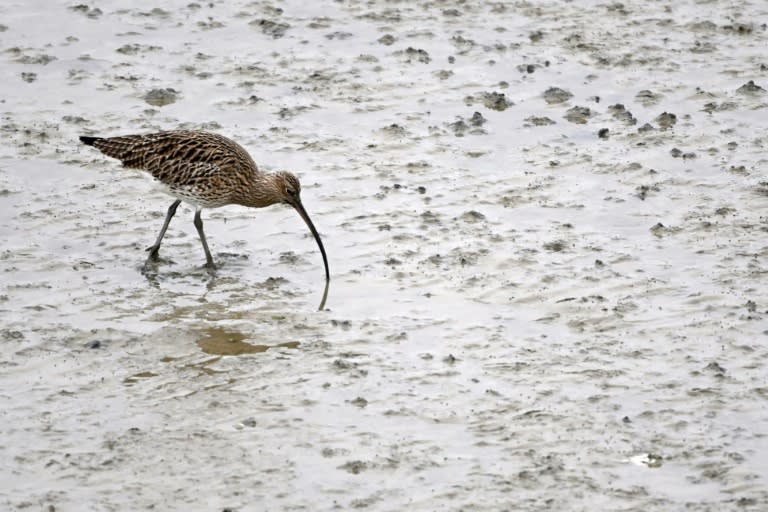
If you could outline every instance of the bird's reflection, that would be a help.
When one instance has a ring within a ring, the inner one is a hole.
[[[228,356],[234,356],[246,354],[261,353],[274,348],[287,348],[296,349],[301,343],[294,341],[281,343],[273,345],[259,344],[252,344],[245,341],[250,336],[241,332],[218,327],[211,327],[202,332],[203,336],[196,342],[203,352],[213,355]]]

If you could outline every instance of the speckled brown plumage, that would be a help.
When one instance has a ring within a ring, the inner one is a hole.
[[[165,222],[155,244],[147,250],[151,252],[146,264],[157,261],[159,247],[169,223],[181,201],[189,202],[196,207],[195,224],[206,254],[207,265],[212,268],[213,264],[202,227],[200,209],[235,204],[257,208],[279,203],[289,204],[295,208],[307,224],[316,240],[323,256],[327,282],[329,278],[326,254],[320,238],[301,202],[299,181],[293,174],[283,171],[268,173],[261,172],[249,154],[237,143],[221,135],[201,131],[178,130],[139,135],[130,135],[104,138],[98,137],[80,136],[81,142],[99,149],[103,154],[120,160],[126,167],[148,171],[167,192],[177,198],[168,211]]]
[[[81,137],[81,141],[98,149],[106,155],[120,160],[126,167],[148,171],[172,195],[200,207],[217,207],[229,204],[238,204],[251,207],[262,207],[285,201],[280,190],[279,176],[299,190],[298,179],[288,173],[267,174],[261,172],[249,154],[238,144],[223,136],[209,132],[178,130],[139,135],[131,135],[106,138],[90,137]]]

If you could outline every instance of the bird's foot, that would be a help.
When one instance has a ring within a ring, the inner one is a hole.
[[[159,259],[159,246],[151,246],[145,249],[149,253],[147,261],[148,263],[150,260],[154,261],[158,261]]]

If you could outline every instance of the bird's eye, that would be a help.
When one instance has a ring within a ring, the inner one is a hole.
[[[285,190],[286,194],[291,196],[295,195],[295,190],[291,188],[286,188]]]

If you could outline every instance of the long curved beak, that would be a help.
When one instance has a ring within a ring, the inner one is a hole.
[[[328,286],[330,279],[329,268],[326,253],[322,242],[320,236],[306,211],[303,206],[300,200],[290,203],[296,210],[308,226],[318,245],[323,258],[326,278],[326,285],[324,295],[319,309],[322,309],[325,304],[325,299],[327,298]]]

